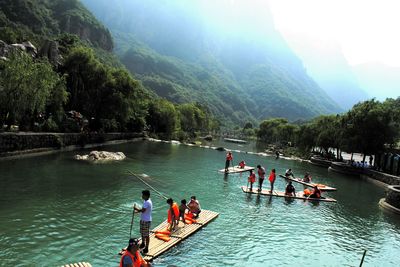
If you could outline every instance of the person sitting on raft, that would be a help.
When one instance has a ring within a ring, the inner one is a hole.
[[[285,176],[286,178],[291,177],[289,176],[294,177],[295,177],[290,167],[287,171],[286,169]]]
[[[307,172],[304,176],[303,182],[310,183],[311,183],[311,175]]]
[[[226,156],[225,171],[225,172],[229,172],[229,167],[230,163],[233,159],[232,153],[233,152],[229,151]]]
[[[321,190],[317,187],[319,186],[314,186],[312,193],[309,195],[309,198],[321,198]]]
[[[245,161],[242,160],[239,164],[239,168],[242,169],[244,169],[246,164]]]
[[[250,185],[250,191],[253,191],[253,184],[256,180],[256,176],[254,172],[252,171],[254,170],[250,170],[250,174],[248,178],[248,182]]]
[[[169,204],[168,215],[168,219],[169,229],[167,230],[171,231],[174,230],[179,223],[179,208],[177,203],[172,200],[174,199],[170,198],[168,199],[167,200],[167,204]]]
[[[139,251],[139,240],[135,238],[131,238],[129,241],[127,249],[126,249],[121,258],[119,267],[143,267],[152,266],[144,260],[141,255]]]
[[[184,200],[181,200],[181,205],[179,207],[179,219],[183,219],[181,220],[183,221],[185,225],[186,223],[185,218],[186,210],[189,210],[189,208],[188,208],[186,199],[182,199]]]
[[[196,196],[192,196],[190,202],[189,201],[188,207],[191,213],[193,214],[194,218],[197,218],[199,215],[201,211],[201,207],[199,202],[196,198]]]
[[[290,196],[295,196],[295,188],[292,184],[292,181],[289,181],[288,185],[286,186],[285,195]]]

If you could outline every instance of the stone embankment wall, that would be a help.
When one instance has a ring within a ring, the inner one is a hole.
[[[11,153],[19,151],[24,151],[44,149],[58,149],[71,146],[79,146],[83,147],[88,144],[99,144],[110,141],[119,140],[127,140],[146,137],[143,133],[66,133],[11,133],[5,132],[7,133],[0,133],[0,156],[7,156]]]
[[[361,174],[361,177],[367,177],[372,178],[379,181],[389,185],[400,185],[400,177],[372,170],[365,170],[365,174]]]

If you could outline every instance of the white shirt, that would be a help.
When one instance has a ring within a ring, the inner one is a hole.
[[[151,199],[150,199],[143,201],[143,208],[147,210],[141,213],[141,220],[144,221],[149,222],[147,221],[152,221],[152,203]]]

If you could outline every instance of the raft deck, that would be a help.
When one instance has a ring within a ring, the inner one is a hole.
[[[201,212],[196,220],[196,223],[190,224],[184,224],[181,220],[175,230],[171,234],[171,239],[167,242],[159,239],[155,237],[155,231],[166,231],[168,224],[166,220],[156,227],[150,232],[150,241],[149,250],[147,254],[143,255],[143,258],[147,261],[151,261],[182,241],[197,231],[202,228],[217,217],[219,213],[213,211],[205,210],[201,210]]]
[[[295,182],[311,187],[314,187],[316,184],[320,190],[323,191],[336,191],[337,189],[333,187],[328,186],[323,184],[309,183],[303,181],[299,178],[287,177],[283,175],[279,175],[281,178],[288,179]]]
[[[80,263],[76,263],[64,265],[61,267],[91,267],[93,266],[89,263],[85,262],[78,262]]]
[[[264,195],[269,196],[283,197],[287,198],[300,199],[313,201],[332,202],[336,202],[338,201],[332,198],[324,198],[326,197],[320,198],[312,198],[304,197],[303,192],[297,192],[295,196],[291,196],[285,195],[285,192],[274,191],[271,193],[270,194],[270,190],[265,190],[264,188],[261,192],[257,191],[257,188],[253,188],[252,192],[247,186],[243,186],[241,187],[243,191],[243,192],[248,193]]]
[[[246,172],[252,170],[256,169],[254,168],[256,167],[246,166],[243,168],[238,167],[240,166],[233,166],[235,167],[230,167],[228,168],[228,172],[225,172],[225,169],[223,169],[219,170],[219,172],[228,174],[231,173],[239,173]]]

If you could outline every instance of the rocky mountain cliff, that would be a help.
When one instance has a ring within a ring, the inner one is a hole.
[[[94,46],[111,52],[113,48],[113,43],[110,32],[100,23],[96,19],[78,0],[0,0],[0,39],[8,43],[18,42],[28,40],[41,40],[51,36],[67,33],[75,34],[85,41]]]

